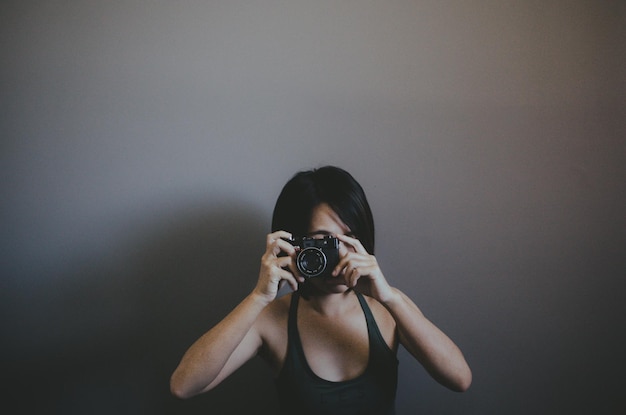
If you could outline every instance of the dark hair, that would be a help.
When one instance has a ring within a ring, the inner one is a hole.
[[[326,166],[317,169],[302,171],[293,176],[284,186],[278,198],[274,209],[272,221],[272,232],[283,230],[290,232],[295,236],[303,236],[308,233],[313,209],[321,204],[326,203],[350,229],[353,234],[370,254],[374,254],[374,225],[372,213],[364,192],[359,183],[347,172],[340,168],[332,166]]]

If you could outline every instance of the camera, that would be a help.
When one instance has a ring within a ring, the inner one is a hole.
[[[324,238],[298,237],[288,241],[294,246],[298,252],[296,259],[296,265],[303,277],[308,278],[330,276],[333,270],[339,261],[339,242],[337,238],[330,236],[325,236]]]

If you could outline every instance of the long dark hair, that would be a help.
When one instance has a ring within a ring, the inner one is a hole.
[[[323,203],[327,203],[346,225],[369,253],[374,255],[374,223],[370,207],[361,185],[347,171],[331,165],[319,168],[300,172],[293,176],[284,186],[278,198],[274,209],[272,221],[272,231],[285,230],[296,236],[303,236],[308,233],[313,209]]]

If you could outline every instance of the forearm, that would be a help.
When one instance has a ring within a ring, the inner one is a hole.
[[[396,289],[392,289],[393,294],[383,304],[395,319],[401,343],[425,368],[438,382],[455,391],[465,391],[469,386],[472,378],[471,371],[461,351],[450,338],[425,317],[413,301],[400,291]]]
[[[205,391],[208,387],[218,376],[235,350],[242,342],[252,327],[260,313],[267,304],[267,300],[253,292],[249,295],[219,323],[203,335],[187,350],[178,366],[172,375],[170,382],[171,391],[175,395],[182,398],[186,398]],[[243,351],[244,354],[251,354],[261,345],[252,344],[256,349]]]

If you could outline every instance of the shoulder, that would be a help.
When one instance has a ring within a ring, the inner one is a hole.
[[[288,293],[276,299],[266,306],[263,312],[269,315],[274,316],[281,316],[289,313],[290,306],[292,299],[293,293]]]
[[[286,354],[288,341],[288,318],[292,294],[288,294],[276,299],[265,307],[255,322],[256,329],[261,339],[262,345],[259,352],[261,357],[266,360],[276,373],[281,369]]]
[[[267,305],[260,314],[257,320],[256,325],[261,334],[266,333],[269,331],[273,331],[277,328],[286,327],[290,306],[292,294],[290,293],[276,299]]]

